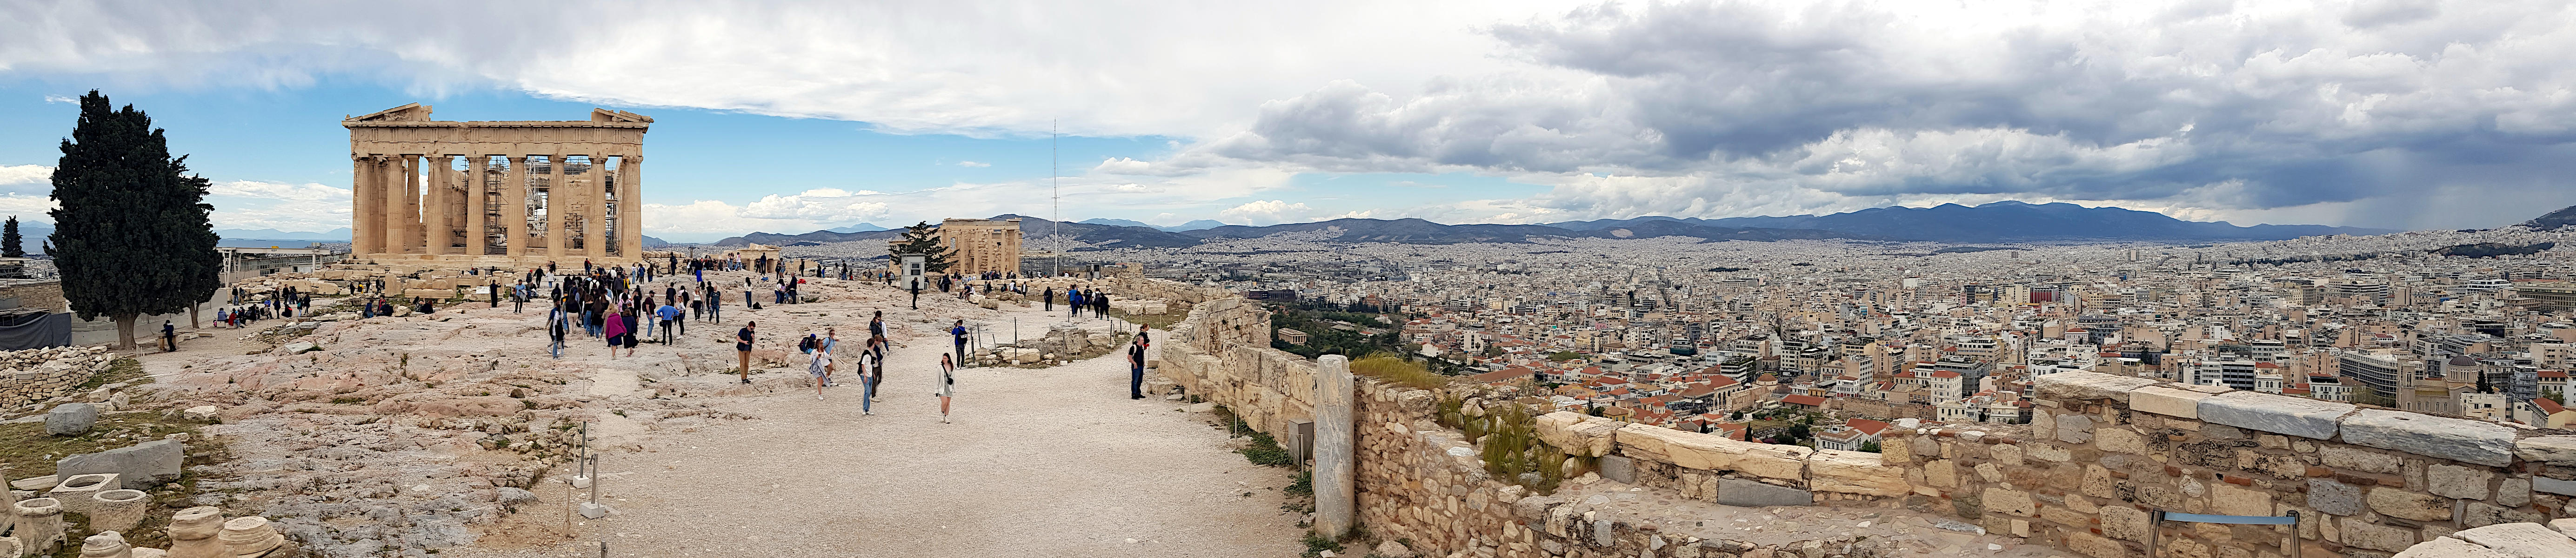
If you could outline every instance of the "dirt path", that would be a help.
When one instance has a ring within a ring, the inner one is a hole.
[[[828,390],[822,402],[809,390],[706,399],[713,407],[757,419],[665,421],[651,426],[603,425],[603,447],[635,443],[646,451],[605,453],[600,498],[617,510],[615,516],[576,524],[577,543],[549,534],[561,521],[546,513],[526,514],[511,530],[531,532],[517,544],[489,535],[475,548],[450,549],[443,556],[598,556],[598,541],[606,540],[612,556],[1293,556],[1303,551],[1297,514],[1282,511],[1290,471],[1253,465],[1226,448],[1226,433],[1162,400],[1128,400],[1123,352],[1049,369],[971,368],[959,371],[954,423],[941,424],[931,378],[945,340],[932,331],[946,324],[904,323],[918,337],[893,353],[876,416],[861,416],[856,381]],[[1007,328],[1016,315],[1025,336],[1035,338],[1061,318],[1013,308],[991,323]],[[565,496],[558,481],[538,494],[558,509]],[[864,317],[834,324],[848,337],[866,330]],[[761,376],[770,380],[802,370],[777,369]]]

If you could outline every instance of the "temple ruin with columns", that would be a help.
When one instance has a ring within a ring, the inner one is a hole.
[[[631,263],[643,257],[640,210],[641,142],[653,119],[625,111],[594,108],[588,121],[432,121],[430,106],[415,103],[343,120],[350,133],[353,168],[352,260],[358,262],[521,266],[584,260],[602,263]]]

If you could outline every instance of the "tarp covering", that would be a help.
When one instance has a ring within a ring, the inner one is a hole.
[[[66,346],[71,344],[73,315],[66,313],[45,313],[39,316],[24,318],[13,317],[0,323],[0,350],[20,350],[38,348]]]

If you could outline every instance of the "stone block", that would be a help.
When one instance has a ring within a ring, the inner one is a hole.
[[[1627,455],[1658,460],[1688,469],[1734,471],[1768,478],[1803,481],[1806,458],[1816,450],[1798,446],[1766,444],[1734,440],[1716,435],[1686,432],[1650,425],[1630,425],[1616,430],[1616,443]]]
[[[94,453],[73,455],[57,462],[57,474],[70,475],[101,473],[115,473],[122,476],[123,488],[146,490],[162,482],[180,477],[184,450],[180,442],[165,439],[146,442],[132,446]]]
[[[2418,532],[2413,529],[2376,524],[2360,521],[2345,520],[2336,522],[2340,525],[2340,537],[2342,544],[2367,549],[2395,552],[2405,550],[2417,541]]]
[[[98,417],[98,409],[89,403],[67,403],[56,406],[49,411],[45,419],[45,429],[48,434],[59,436],[74,436],[87,433],[94,427]]]
[[[2145,543],[2150,526],[2149,512],[2124,505],[2106,506],[2100,510],[2101,528],[2104,535],[2112,538]]]
[[[2319,450],[2319,456],[2326,467],[2371,473],[2392,474],[2399,472],[2401,461],[2398,456],[2340,445],[2323,445]]]
[[[2028,492],[2012,490],[1998,487],[1989,487],[1984,489],[1981,495],[1981,500],[1986,512],[2025,517],[2035,515],[2035,503]]]
[[[1996,444],[1988,447],[1990,459],[1996,463],[2006,466],[2021,466],[2023,462],[2023,450],[2016,444]]]
[[[2539,492],[2564,495],[2576,495],[2576,481],[2564,480],[2538,476],[2534,476],[2530,480],[2532,484],[2532,489]]]
[[[75,513],[88,514],[96,510],[91,496],[97,493],[121,488],[119,475],[112,473],[104,474],[77,474],[63,477],[63,481],[46,493],[45,497],[57,499],[64,510]]]
[[[2274,515],[2276,511],[2270,494],[2262,490],[2244,487],[2232,484],[2221,483],[2212,485],[2212,513],[2223,515],[2266,516]]]
[[[2499,553],[2484,546],[2448,537],[2439,537],[2411,547],[2405,551],[2395,554],[2393,558],[2517,558],[2505,554]]]
[[[1567,411],[1559,411],[1538,417],[1535,427],[1536,433],[1541,440],[1569,454],[1596,457],[1609,455],[1613,447],[1614,435],[1621,425],[1619,421]]]
[[[2540,436],[2522,439],[2516,443],[2515,453],[2524,460],[2539,462],[2562,466],[2576,466],[2576,435],[2560,435],[2556,436]]]
[[[2567,535],[2535,523],[2506,523],[2463,530],[2449,535],[2457,538],[2491,548],[2507,555],[2541,557],[2576,556],[2576,542]]]
[[[2355,405],[2253,392],[2234,392],[2201,399],[2196,406],[2202,422],[2323,440],[2334,437],[2340,417],[2356,409]]]
[[[2506,523],[2534,523],[2547,519],[2538,512],[2503,507],[2483,502],[2472,501],[2465,504],[2461,512],[2461,526],[2473,528]]]
[[[2531,499],[2532,483],[2529,478],[2517,477],[2509,477],[2500,482],[2493,498],[2494,503],[2508,507],[2520,507],[2529,503]]]
[[[1911,491],[1904,479],[1902,467],[1884,465],[1877,454],[1839,450],[1820,450],[1810,456],[1807,464],[1809,489],[1819,492],[1861,494],[1876,496],[1901,496]]]
[[[2334,515],[2347,516],[2358,515],[2363,509],[2362,489],[2337,481],[2319,478],[2308,479],[2307,501],[2309,506],[2320,512]]]
[[[2034,381],[2039,397],[2046,399],[2073,401],[2109,399],[2125,403],[2129,401],[2129,393],[2137,389],[2158,384],[2160,380],[2132,377],[2090,372],[2061,372],[2037,376]]]
[[[2129,393],[2131,410],[2187,419],[2198,419],[2197,402],[2214,394],[2190,390],[2159,386],[2152,386],[2137,389]]]
[[[606,516],[612,511],[608,506],[601,504],[587,502],[583,502],[578,505],[577,513],[583,517],[589,519],[598,519]]]
[[[2487,500],[2490,494],[2489,485],[2497,475],[2489,469],[2436,464],[2427,468],[2427,491],[2439,496],[2477,500]]]
[[[2556,519],[2548,522],[2547,526],[2553,530],[2558,531],[2571,537],[2576,537],[2576,519]]]
[[[2057,462],[2065,462],[2071,459],[2071,453],[2064,447],[2045,443],[2037,443],[2024,447],[2025,454],[2028,458],[2042,461]]]
[[[1622,456],[1613,455],[1599,458],[1598,462],[1600,477],[1622,483],[1635,484],[1636,469],[1633,458]]]
[[[2093,558],[2127,558],[2129,554],[2124,544],[2114,540],[2079,532],[2067,534],[2065,543],[2067,548],[2079,554]],[[2045,378],[2059,375],[2069,374],[2073,372],[2061,372],[2040,377]]]
[[[2106,453],[2140,455],[2147,453],[2147,445],[2143,436],[2136,431],[2116,427],[2100,429],[2097,433],[2096,448]]]
[[[2091,419],[2084,415],[2078,414],[2066,414],[2055,417],[2055,439],[2061,442],[2078,445],[2090,442],[2093,437]]]
[[[1804,506],[1813,504],[1813,494],[1809,491],[1739,479],[1721,479],[1717,502],[1724,505],[1748,507],[1775,506]]]
[[[2452,519],[2452,507],[2448,499],[2395,487],[2375,487],[2369,491],[2366,500],[2371,510],[2384,515],[2421,521],[2447,521]]]
[[[2341,430],[2347,443],[2498,467],[2510,465],[2515,456],[2516,447],[2513,428],[2497,424],[2473,420],[2447,418],[2408,412],[2371,409],[2361,411],[2341,421]]]
[[[219,408],[213,405],[203,405],[185,409],[181,414],[185,420],[204,422],[210,422],[219,420]]]

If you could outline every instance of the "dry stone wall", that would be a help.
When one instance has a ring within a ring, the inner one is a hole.
[[[2154,529],[2168,558],[2282,557],[2292,527],[2150,522],[2150,511],[2257,516],[2300,515],[2295,532],[2306,556],[2383,557],[2468,528],[2576,517],[2576,433],[2089,372],[2064,372],[2037,377],[2032,425],[1977,424],[1888,430],[1878,454],[1753,443],[1564,412],[1538,417],[1537,436],[1568,454],[1567,473],[1591,472],[1660,493],[1720,504],[1902,507],[1954,518],[1974,528],[2093,558],[2146,558],[2145,544]],[[1596,517],[1588,503],[1537,494],[1486,474],[1475,446],[1433,419],[1441,394],[1363,379],[1357,391],[1358,511],[1361,525],[1386,539],[1406,538],[1431,555],[1510,556],[1710,556],[1807,555],[1868,556],[1880,551],[1865,540],[1745,541],[1689,535],[1654,519]],[[1233,409],[1255,428],[1278,435],[1294,420],[1312,419],[1315,366],[1292,354],[1267,349],[1268,313],[1237,298],[1198,303],[1169,334],[1155,367],[1173,384]]]
[[[72,394],[70,390],[89,380],[93,375],[106,371],[115,355],[102,346],[87,347],[59,347],[0,352],[0,408],[29,405]]]

